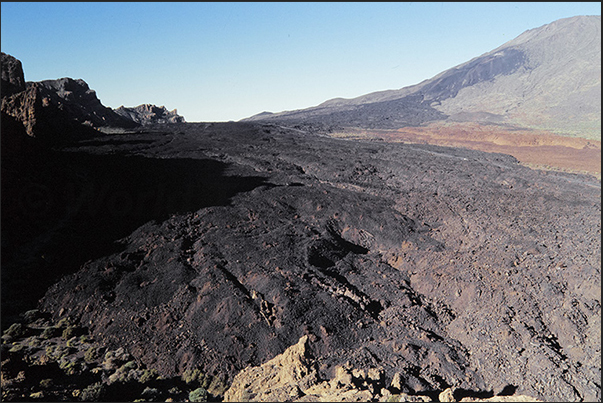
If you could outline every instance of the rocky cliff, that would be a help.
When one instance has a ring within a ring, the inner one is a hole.
[[[136,107],[127,107],[121,106],[114,111],[119,115],[125,117],[135,122],[145,125],[159,123],[159,124],[168,123],[184,123],[185,121],[184,117],[178,115],[177,110],[168,111],[164,106],[159,106],[148,104],[143,104]]]
[[[132,108],[121,106],[115,110],[102,105],[94,90],[90,89],[87,83],[81,79],[64,78],[34,82],[25,82],[21,62],[12,56],[2,53],[2,111],[23,124],[27,135],[44,139],[51,142],[64,141],[68,138],[94,134],[90,129],[109,128],[131,129],[141,125],[185,122],[184,117],[178,115],[176,109],[169,111],[163,106],[144,104]]]
[[[90,89],[87,83],[80,79],[62,78],[54,80],[46,80],[38,82],[24,82],[24,74],[20,62],[12,56],[2,53],[2,112],[14,118],[24,126],[27,135],[51,143],[60,143],[79,136],[92,136],[97,128],[104,127],[135,128],[140,124],[116,114],[111,108],[103,106],[97,97],[95,91]]]
[[[103,106],[101,102],[96,95],[95,91],[89,88],[88,84],[82,79],[60,78],[55,80],[46,80],[29,84],[27,86],[36,87],[40,95],[43,99],[43,103],[47,103],[57,105],[58,109],[67,113],[71,119],[79,123],[96,128],[103,127],[112,127],[131,128],[136,127],[139,125],[130,119],[124,118],[108,107]]]
[[[21,62],[15,58],[2,52],[1,55],[1,96],[4,97],[9,96],[15,93],[20,92],[25,90],[25,80]]]

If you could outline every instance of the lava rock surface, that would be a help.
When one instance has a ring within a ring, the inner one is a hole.
[[[401,393],[436,395],[450,387],[498,394],[508,389],[543,400],[600,400],[600,182],[590,176],[530,170],[507,155],[426,145],[340,140],[274,124],[230,123],[190,123],[150,126],[125,134],[85,139],[56,151],[48,164],[63,174],[40,180],[53,181],[47,220],[53,228],[31,229],[28,236],[21,235],[16,218],[9,229],[12,250],[27,244],[52,254],[50,269],[62,268],[65,277],[50,287],[39,306],[59,318],[68,317],[108,346],[122,347],[149,368],[167,377],[197,368],[228,385],[243,368],[264,364],[308,334],[321,379],[333,379],[335,368],[349,361],[354,368],[382,368],[387,385],[397,375]],[[3,267],[3,309],[6,272],[35,257],[20,248]],[[30,275],[35,276],[36,264],[29,265]],[[70,177],[69,188],[58,180]],[[5,254],[3,215],[3,261]]]

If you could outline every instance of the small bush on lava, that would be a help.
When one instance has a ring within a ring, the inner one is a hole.
[[[189,400],[192,402],[206,402],[207,400],[208,393],[206,392],[208,391],[203,388],[197,388],[189,393]]]

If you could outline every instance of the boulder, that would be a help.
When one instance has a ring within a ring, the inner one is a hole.
[[[258,367],[249,367],[236,375],[231,386],[224,395],[224,401],[228,402],[245,401],[288,401],[296,399],[303,395],[300,386],[316,383],[317,371],[310,358],[306,346],[309,337],[305,335],[300,338],[297,344],[290,347],[284,352]]]

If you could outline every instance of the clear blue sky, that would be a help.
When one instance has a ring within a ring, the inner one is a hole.
[[[114,108],[149,103],[175,108],[189,121],[218,121],[237,120],[264,111],[274,112],[310,107],[335,97],[350,98],[385,89],[396,89],[412,85],[491,50],[525,31],[565,17],[601,14],[601,3],[448,3],[374,3],[252,3],[156,2],[52,3],[1,2],[1,49],[22,61],[27,82],[64,77],[82,78],[95,90],[103,104]]]

